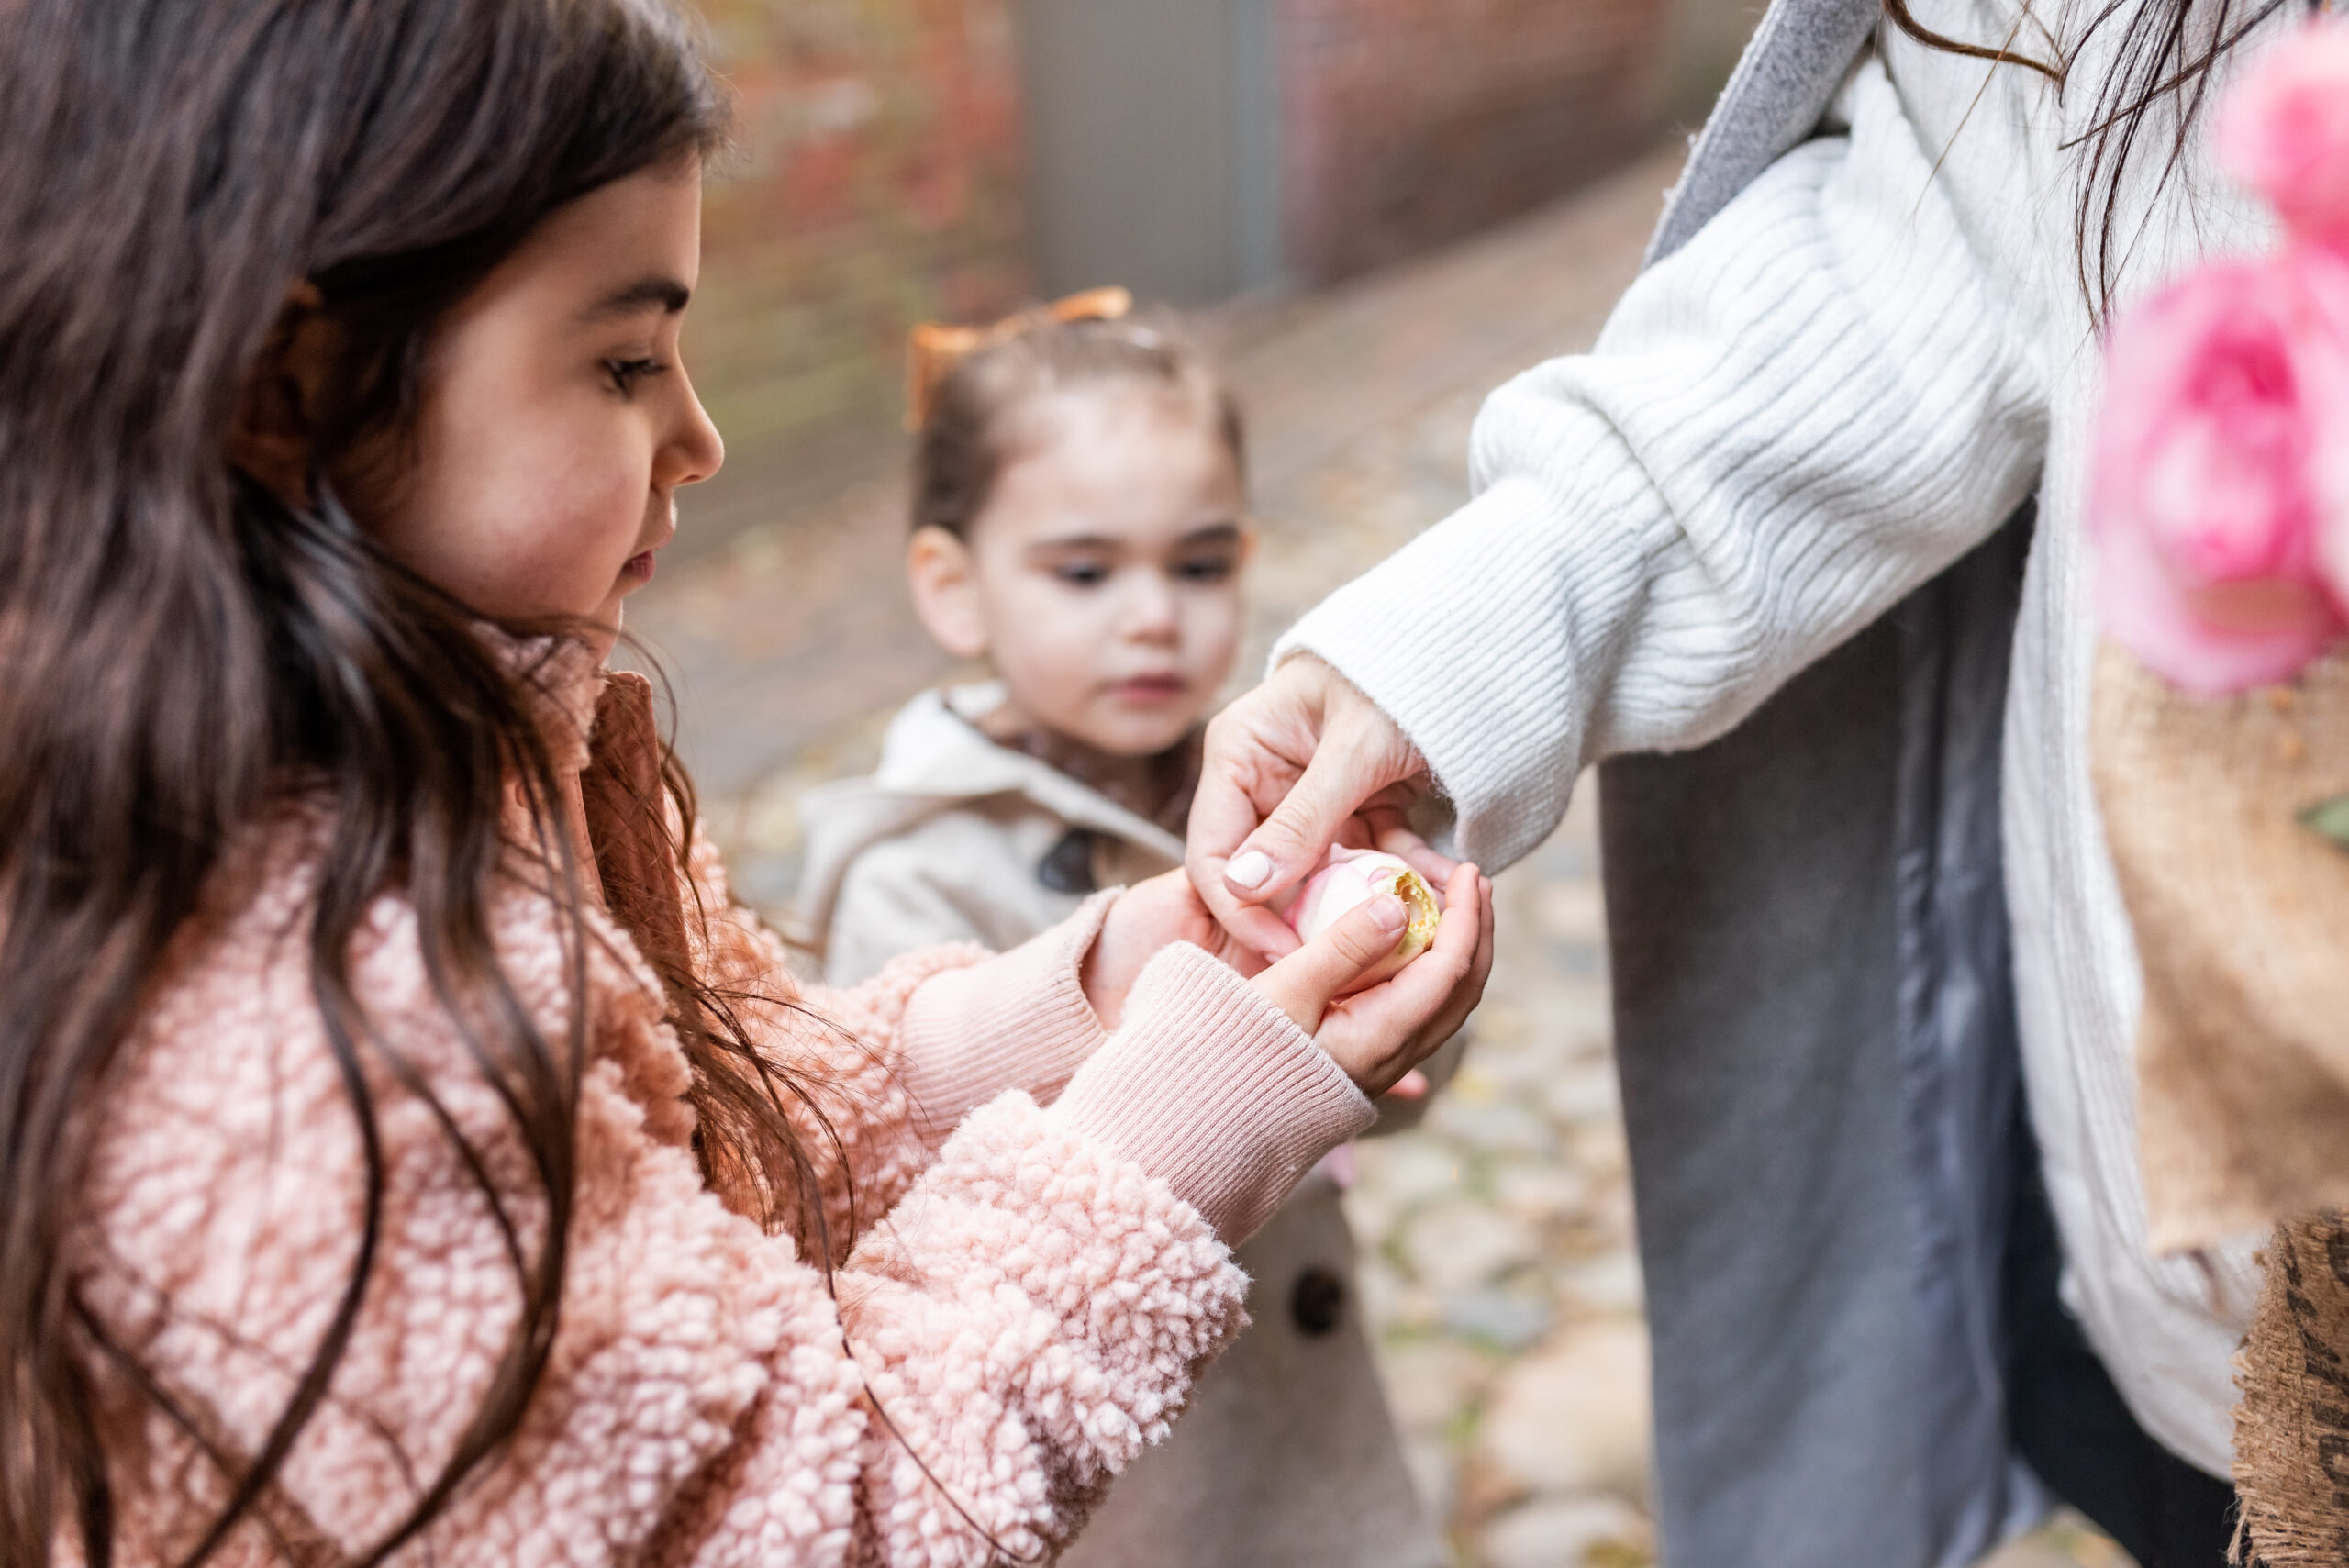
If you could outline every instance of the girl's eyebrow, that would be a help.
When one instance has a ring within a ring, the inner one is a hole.
[[[1051,538],[1031,541],[1026,548],[1034,554],[1078,550],[1115,551],[1126,548],[1129,541],[1120,538],[1104,535],[1078,534]],[[1183,549],[1212,544],[1237,543],[1242,529],[1238,521],[1227,519],[1189,530],[1176,541],[1175,548]]]
[[[691,289],[674,278],[654,274],[631,283],[597,300],[580,313],[583,322],[595,322],[655,310],[663,315],[673,315],[684,310],[691,296]]]
[[[1057,537],[1031,541],[1027,548],[1032,553],[1085,550],[1113,550],[1123,548],[1125,541],[1110,536],[1081,534]]]

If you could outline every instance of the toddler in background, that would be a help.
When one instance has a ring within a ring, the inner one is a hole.
[[[804,911],[832,984],[859,982],[905,949],[961,938],[1008,950],[1066,917],[1094,889],[1134,882],[1180,865],[1204,718],[1230,670],[1243,625],[1241,577],[1256,540],[1246,506],[1243,420],[1230,392],[1169,325],[1127,318],[1124,290],[1097,290],[979,332],[917,331],[912,381],[918,439],[907,576],[922,624],[951,654],[990,663],[996,679],[920,695],[891,722],[877,773],[811,792],[801,807],[809,850]],[[1201,1380],[1173,1437],[1126,1472],[1065,1561],[1078,1568],[1436,1568],[1445,1558],[1413,1489],[1375,1375],[1353,1282],[1353,1243],[1330,1174],[1317,1171],[1237,1257],[1251,1277],[1252,1328]],[[1397,1125],[1408,1105],[1382,1105],[1382,1130]]]
[[[1236,404],[1165,329],[1098,316],[1063,322],[1041,311],[996,329],[994,344],[952,359],[931,346],[964,336],[932,328],[917,331],[912,395],[920,427],[908,574],[917,609],[930,636],[957,658],[988,661],[997,680],[921,695],[892,722],[879,774],[816,791],[802,806],[809,839],[807,914],[829,977],[869,974],[911,945],[964,938],[1000,950],[1063,917],[1097,888],[1134,882],[1180,864],[1203,716],[1230,672],[1242,625],[1238,578],[1254,542],[1241,483],[1241,428]],[[1064,301],[1056,310],[1123,313],[1128,298],[1120,289]]]

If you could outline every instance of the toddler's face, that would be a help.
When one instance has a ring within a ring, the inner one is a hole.
[[[345,487],[358,517],[398,560],[484,614],[498,617],[584,617],[616,631],[623,598],[652,577],[653,553],[675,534],[674,491],[713,474],[724,458],[720,439],[695,395],[677,354],[683,309],[699,272],[699,167],[690,163],[618,180],[556,211],[457,306],[432,342],[412,445],[413,463],[383,479],[364,462]]]
[[[1024,717],[1110,754],[1138,757],[1167,749],[1198,721],[1230,671],[1242,623],[1239,574],[1252,544],[1240,474],[1212,421],[1193,397],[1152,387],[1084,385],[1050,398],[1030,413],[1021,446],[1007,462],[965,547],[935,530],[915,543],[915,584],[927,623],[952,652],[990,658]],[[924,546],[951,558],[925,588]]]

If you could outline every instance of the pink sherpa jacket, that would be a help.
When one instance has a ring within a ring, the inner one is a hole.
[[[395,1561],[442,1567],[635,1564],[985,1564],[993,1551],[963,1511],[1022,1560],[1046,1557],[1073,1534],[1108,1478],[1166,1430],[1196,1373],[1241,1322],[1245,1282],[1228,1254],[1322,1152],[1367,1126],[1372,1108],[1326,1054],[1250,987],[1198,949],[1175,946],[1151,962],[1107,1037],[1081,993],[1077,971],[1114,894],[1000,958],[962,946],[913,953],[855,990],[796,992],[774,938],[731,902],[707,844],[695,844],[693,960],[719,981],[766,992],[744,1015],[771,1058],[814,1084],[840,1140],[806,1140],[821,1164],[838,1269],[829,1284],[807,1238],[764,1233],[707,1189],[693,1153],[687,1068],[640,944],[597,908],[584,955],[588,1061],[579,1087],[577,1180],[559,1330],[518,1436]],[[360,1244],[366,1153],[311,990],[302,936],[328,821],[295,809],[233,855],[136,1032],[106,1107],[74,1251],[78,1296],[128,1358],[89,1357],[116,1506],[117,1562],[177,1562],[225,1496],[213,1451],[239,1465],[256,1451],[331,1320]],[[424,1101],[362,1045],[387,1191],[373,1280],[332,1386],[259,1507],[217,1562],[330,1562],[379,1541],[434,1480],[480,1400],[518,1311],[521,1290],[498,1219]],[[367,1016],[477,1145],[524,1248],[536,1251],[546,1219],[499,1102],[425,982],[409,905],[383,895],[355,947],[352,976]],[[551,1040],[565,1039],[570,971],[554,902],[518,873],[495,898],[494,934],[507,971]],[[568,734],[569,767],[589,768],[587,725],[650,736],[641,688],[560,651],[542,667],[551,733]],[[149,1377],[175,1414],[133,1390]]]

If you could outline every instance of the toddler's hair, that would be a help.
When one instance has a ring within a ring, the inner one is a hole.
[[[1017,446],[1023,417],[1047,395],[1082,387],[1133,384],[1189,397],[1229,451],[1236,468],[1245,476],[1244,423],[1237,400],[1200,350],[1171,322],[1157,317],[1057,322],[1048,319],[969,355],[947,373],[933,393],[917,441],[912,528],[936,527],[963,539],[987,506],[1005,461]]]

